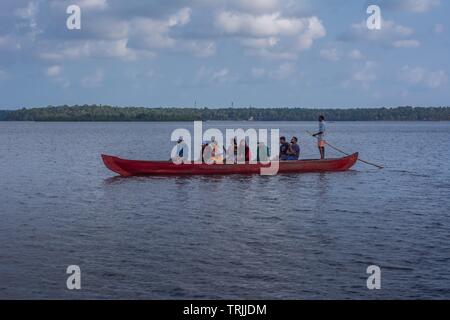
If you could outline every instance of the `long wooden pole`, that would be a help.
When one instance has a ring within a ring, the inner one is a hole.
[[[325,144],[331,148],[345,155],[349,156],[350,154],[336,147],[325,141]],[[384,167],[370,162],[366,161],[362,159],[358,158],[358,162],[359,161],[366,164],[376,167],[380,169],[384,169]],[[311,135],[313,137],[317,139],[319,139],[318,138],[314,136],[311,132],[307,131],[307,133]]]

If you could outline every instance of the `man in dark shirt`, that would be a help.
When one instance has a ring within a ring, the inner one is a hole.
[[[287,152],[288,152],[290,146],[289,143],[286,142],[286,138],[284,136],[280,138],[280,159],[281,161],[285,161],[288,160],[288,156]]]
[[[300,156],[300,146],[298,145],[298,141],[297,137],[293,137],[291,140],[291,143],[287,152],[287,160],[298,160]]]

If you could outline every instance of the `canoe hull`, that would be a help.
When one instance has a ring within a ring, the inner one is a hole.
[[[139,176],[168,176],[191,175],[220,175],[243,174],[261,174],[261,168],[266,168],[270,165],[254,164],[216,164],[212,165],[202,164],[186,164],[176,165],[171,162],[145,161],[127,160],[112,156],[106,155],[102,155],[103,162],[108,169],[124,177]],[[279,162],[279,168],[278,173],[296,173],[345,171],[353,167],[358,159],[358,153],[342,158],[336,159],[314,160],[285,161]]]

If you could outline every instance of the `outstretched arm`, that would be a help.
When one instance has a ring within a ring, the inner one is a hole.
[[[315,134],[312,135],[315,137],[319,135],[324,134],[324,133],[325,132],[321,131]]]

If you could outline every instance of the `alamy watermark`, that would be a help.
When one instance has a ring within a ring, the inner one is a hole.
[[[203,122],[197,120],[194,124],[193,136],[190,130],[184,128],[180,128],[173,131],[171,135],[171,141],[178,142],[171,151],[171,158],[173,162],[178,165],[189,163],[214,165],[219,164],[233,165],[236,164],[261,164],[260,171],[261,175],[277,175],[279,168],[279,149],[280,129],[270,129],[270,137],[267,129],[225,129],[225,137],[221,130],[213,128],[208,129],[203,133]],[[271,150],[270,157],[267,150]]]
[[[66,12],[69,16],[66,21],[66,23],[67,29],[72,30],[80,30],[81,28],[81,8],[77,5],[71,5],[67,7]]]
[[[367,28],[370,30],[381,30],[382,24],[381,8],[377,5],[369,5],[366,10],[367,14],[370,14],[366,21]],[[72,30],[81,30],[81,9],[79,5],[72,4],[67,7],[66,12],[69,16],[66,21],[67,29]]]
[[[380,290],[381,288],[381,269],[380,267],[375,265],[370,265],[372,266],[367,267],[366,273],[370,275],[367,280],[366,284],[368,289],[371,290]]]
[[[382,26],[382,22],[381,9],[378,5],[369,5],[367,9],[367,14],[370,14],[366,22],[367,28],[370,30],[381,30]]]
[[[81,268],[77,265],[71,265],[67,267],[66,272],[66,273],[70,275],[67,279],[66,283],[67,289],[72,290],[80,290],[81,288]]]

